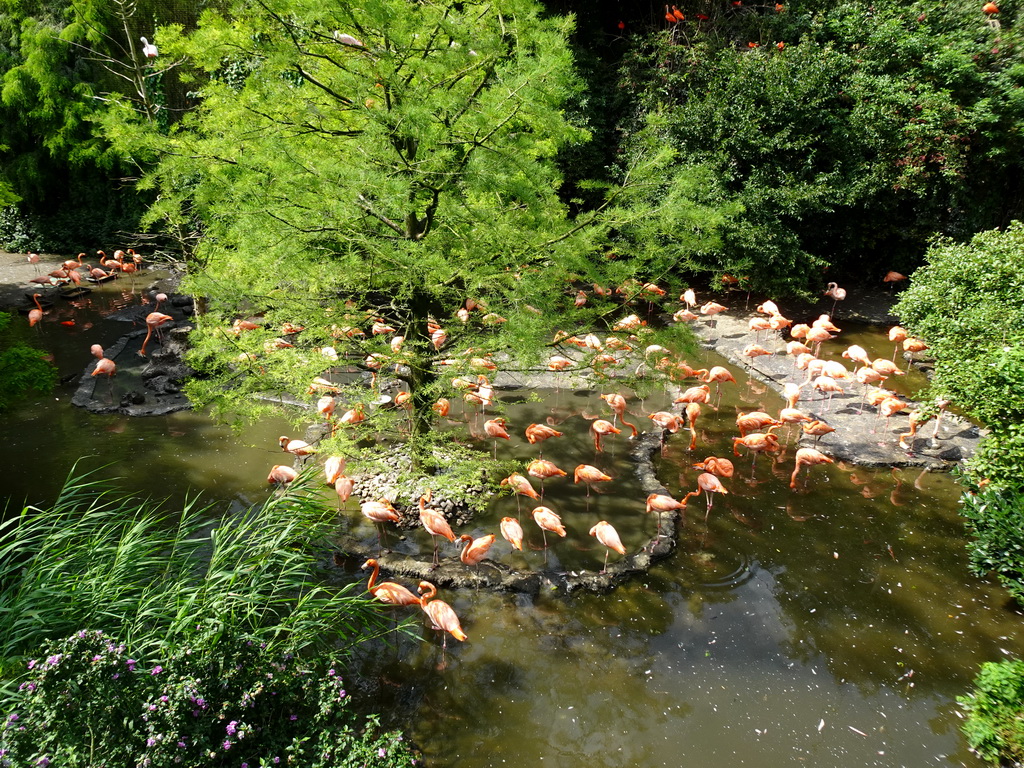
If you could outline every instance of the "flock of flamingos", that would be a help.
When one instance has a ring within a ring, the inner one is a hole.
[[[799,425],[803,434],[817,441],[835,428],[797,407],[807,387],[821,394],[818,401],[826,412],[835,393],[844,392],[843,381],[863,386],[864,402],[878,409],[875,418],[888,418],[909,406],[882,386],[888,377],[903,374],[894,361],[900,344],[906,352],[920,352],[928,347],[898,326],[891,328],[888,338],[896,344],[892,358],[872,359],[862,347],[853,344],[841,354],[855,365],[853,371],[840,361],[819,359],[821,345],[841,332],[824,313],[810,324],[796,324],[782,315],[774,301],[764,301],[749,322],[750,332],[790,332],[786,350],[797,370],[806,371],[804,382],[784,384],[785,405],[776,416],[758,410],[739,414],[735,422],[740,435],[731,439],[735,458],[743,447],[756,459],[760,453],[775,454],[783,449],[774,430]],[[727,368],[694,369],[657,344],[644,348],[642,358],[676,382],[691,378],[699,381],[672,401],[682,412],[656,411],[646,415],[660,430],[663,450],[666,436],[688,429],[691,452],[697,445],[696,423],[704,405],[717,410],[723,383],[737,381]],[[623,363],[612,352],[633,352],[637,336],[628,336],[643,324],[636,315],[630,315],[612,326],[613,333],[603,340],[595,334],[578,337],[559,332],[553,341],[580,348],[591,355],[586,361],[553,354],[546,365],[549,371],[579,370],[587,365],[600,374],[604,367]],[[436,587],[428,581],[419,582],[419,596],[396,582],[377,582],[380,564],[372,558],[362,566],[373,570],[367,588],[378,600],[391,605],[418,605],[430,618],[433,628],[465,641],[466,637],[454,609],[436,597]],[[705,494],[707,517],[715,495],[729,493],[722,481],[734,476],[734,465],[729,458],[710,456],[692,466],[700,470],[695,489],[679,499],[653,492],[646,498],[645,513],[658,512],[658,538],[661,534],[661,513],[684,510],[690,498]],[[543,537],[546,555],[548,531],[565,538],[566,530],[559,515],[545,504],[528,477],[543,481],[569,475],[542,455],[525,466],[526,475],[514,472],[500,482],[515,494],[541,503],[530,512]],[[493,533],[475,538],[467,535],[456,536],[442,512],[432,506],[429,491],[418,500],[419,523],[434,541],[434,566],[438,565],[437,536],[462,545],[460,560],[471,567],[484,561],[497,538]],[[613,419],[595,418],[589,424],[596,452],[601,453],[603,439],[622,433],[619,424],[630,429],[630,439],[638,434],[637,426],[626,421],[628,401],[619,393],[601,394]],[[320,378],[310,386],[310,393],[324,392],[317,409],[334,426],[356,423],[366,417],[358,406],[334,420],[335,399],[330,382]],[[715,315],[728,309],[712,300],[698,307],[694,291],[690,288],[679,297],[684,306],[672,316],[676,322],[692,322],[703,316],[713,323]],[[474,381],[456,378],[453,382],[469,405],[485,408],[494,401],[493,389],[487,376],[482,374]],[[345,475],[345,459],[333,455],[324,462],[326,482],[334,487],[341,502],[349,500],[354,481]],[[361,502],[361,514],[378,526],[401,521],[401,517],[388,498]],[[615,528],[603,519],[588,531],[605,547],[604,574],[610,552],[627,553]],[[797,449],[789,488],[797,488],[800,469],[834,461],[812,446]],[[613,479],[592,464],[579,464],[572,472],[574,482],[586,484],[588,496],[592,485]],[[524,532],[518,518],[503,517],[499,526],[502,537],[515,549],[522,551]],[[494,441],[512,439],[507,421],[500,416],[483,422],[483,436]],[[552,426],[535,423],[525,427],[524,437],[532,445],[563,435]],[[299,456],[314,454],[317,449],[304,441],[280,437],[281,450]],[[286,485],[298,475],[291,466],[277,465],[270,471],[268,482]],[[901,448],[931,416],[917,411],[910,414],[910,431],[899,435]],[[391,346],[396,353],[404,339],[379,319],[372,332],[395,334]],[[756,343],[748,345],[741,354],[750,357],[775,354]],[[436,323],[431,328],[436,348],[442,348],[447,333]],[[845,299],[845,291],[832,282],[825,294],[836,301]],[[666,292],[653,284],[643,284],[639,293],[662,297]],[[443,397],[434,404],[434,410],[446,417],[452,404]],[[394,403],[409,408],[409,393],[398,393]],[[465,323],[474,307],[470,302],[457,315]],[[372,355],[367,365],[378,370],[385,362]],[[489,360],[478,359],[478,367],[497,370]],[[588,299],[582,289],[576,296],[578,306]],[[711,383],[715,384],[716,404],[712,406]]]
[[[803,434],[818,439],[835,428],[798,408],[805,386],[821,393],[827,411],[833,393],[845,391],[842,382],[855,381],[864,387],[865,400],[887,418],[909,406],[882,386],[887,377],[904,373],[894,363],[900,343],[910,353],[928,348],[897,325],[888,335],[897,346],[892,358],[871,359],[862,347],[852,345],[841,354],[857,366],[851,371],[840,361],[817,358],[822,344],[840,332],[826,313],[810,324],[792,324],[771,300],[762,303],[748,325],[751,332],[790,332],[786,351],[807,377],[801,384],[785,383],[783,394],[787,402],[776,417],[758,410],[739,414],[735,422],[740,434],[732,439],[734,458],[745,448],[756,459],[760,453],[775,454],[783,449],[774,430],[799,423]],[[656,411],[646,415],[661,431],[663,451],[666,436],[687,429],[690,434],[689,451],[697,446],[696,424],[704,405],[718,410],[721,383],[737,381],[727,368],[694,369],[659,345],[649,345],[641,353],[645,366],[653,357],[654,367],[676,382],[690,378],[700,381],[672,400],[682,412]],[[590,367],[598,374],[625,361],[613,353],[633,353],[641,321],[635,313],[620,320],[604,340],[592,333],[581,337],[559,332],[553,342],[582,349],[590,358],[551,355],[546,368],[555,372]],[[426,613],[434,627],[462,641],[467,638],[452,607],[436,598],[437,588],[427,580],[419,583],[418,596],[396,582],[377,582],[380,564],[372,558],[362,566],[373,570],[367,588],[378,600],[391,605],[417,605]],[[98,283],[120,275],[134,275],[142,266],[142,257],[129,249],[115,251],[111,259],[98,250],[98,268],[84,262],[84,252],[33,283],[79,286],[84,278]],[[679,499],[653,492],[646,498],[645,513],[658,512],[656,540],[661,534],[661,513],[685,509],[690,498],[705,494],[708,515],[715,495],[729,493],[721,480],[733,477],[735,467],[729,458],[710,456],[692,466],[700,471],[696,489]],[[429,491],[419,499],[419,522],[434,541],[434,565],[438,564],[437,536],[462,545],[460,560],[471,567],[484,561],[497,536],[456,536],[442,512],[432,506]],[[630,429],[630,439],[638,434],[637,426],[626,421],[628,400],[620,393],[601,394],[613,419],[595,418],[590,426],[596,452],[601,453],[603,439],[622,432],[618,424]],[[366,419],[359,405],[335,419],[336,387],[323,378],[311,383],[310,393],[323,392],[316,409],[335,427]],[[691,322],[704,317],[714,324],[714,316],[728,308],[711,300],[698,307],[694,290],[688,289],[679,297],[684,306],[672,315],[675,322]],[[485,408],[495,401],[488,375],[479,374],[475,381],[456,377],[453,383],[468,404]],[[324,462],[325,477],[342,503],[348,501],[354,486],[342,457],[332,456]],[[542,533],[546,555],[548,531],[563,538],[568,534],[557,512],[541,503],[530,512]],[[605,547],[604,574],[610,553],[627,554],[616,528],[603,519],[588,531]],[[401,517],[388,498],[361,502],[361,513],[376,525],[399,521]],[[797,449],[789,487],[796,488],[801,468],[834,461],[812,446]],[[569,474],[542,456],[528,463],[525,474],[542,482]],[[500,482],[518,496],[544,502],[528,477],[515,471]],[[611,481],[612,477],[590,464],[579,464],[573,471],[574,483],[585,483],[589,497],[591,485]],[[158,311],[167,295],[156,294],[156,310],[146,315],[147,334],[139,352],[143,357],[152,334],[173,318]],[[522,551],[524,532],[519,519],[504,516],[499,526],[501,535],[515,549]],[[531,446],[563,435],[550,425],[533,423],[523,433]],[[512,439],[505,418],[496,417],[483,422],[483,435],[494,441]],[[90,375],[114,377],[118,368],[98,344],[90,350],[98,359]],[[298,457],[313,454],[317,449],[304,441],[280,437],[281,449]],[[619,292],[648,298],[663,297],[666,291],[649,283],[618,288]],[[298,476],[294,467],[279,464],[271,469],[267,482],[286,485]],[[391,348],[397,355],[404,339],[381,319],[372,325],[373,334],[391,334]],[[899,436],[901,447],[930,416],[916,411],[910,414],[910,431]],[[448,334],[436,322],[430,328],[435,348],[442,349]],[[37,326],[45,310],[34,293],[35,307],[28,312],[29,326]],[[456,316],[463,324],[481,306],[469,300]],[[750,357],[775,354],[756,343],[748,345],[741,354]],[[370,355],[365,362],[374,373],[389,362],[381,355]],[[497,366],[485,357],[470,360],[473,366],[493,372]],[[847,292],[830,282],[826,295],[839,302]],[[452,404],[443,397],[432,408],[446,417]],[[235,333],[260,327],[244,319],[236,323]],[[409,393],[401,392],[394,398],[397,406],[409,407]],[[580,289],[574,298],[577,306],[587,302],[588,292]],[[488,313],[483,322],[503,322],[502,318]],[[712,406],[711,382],[715,384],[716,405]],[[39,263],[37,254],[28,254],[29,263]],[[594,292],[603,296],[604,290],[595,284]],[[302,329],[284,329],[284,333],[296,333]]]

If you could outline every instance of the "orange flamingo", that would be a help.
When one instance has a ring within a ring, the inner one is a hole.
[[[494,448],[494,458],[496,459],[497,438],[511,440],[506,428],[507,421],[503,418],[496,418],[485,421],[483,426],[485,434],[493,440]]]
[[[626,551],[617,532],[613,526],[606,521],[602,520],[593,526],[589,531],[590,535],[594,536],[606,547],[605,554],[604,564],[600,573],[603,574],[607,572],[607,562],[609,549],[617,552],[621,555],[625,555]]]
[[[582,479],[587,487],[587,496],[589,499],[591,488],[591,484],[598,482],[607,482],[612,480],[613,478],[592,465],[582,464],[576,467],[574,471],[574,483],[578,484]]]
[[[768,428],[768,431],[764,433],[753,433],[743,437],[733,438],[733,449],[735,457],[740,455],[737,449],[740,444],[744,445],[750,451],[753,456],[752,467],[752,473],[756,463],[757,456],[762,452],[773,453],[777,452],[781,450],[777,436],[771,433],[775,426]]]
[[[616,427],[610,422],[603,419],[597,419],[591,425],[590,429],[594,437],[595,448],[597,452],[601,452],[601,438],[609,434],[620,434],[621,430]]]
[[[379,548],[384,546],[385,538],[384,524],[387,522],[400,522],[400,517],[387,498],[383,498],[379,501],[362,502],[361,507],[361,514],[375,524],[375,528],[379,523],[378,534],[378,542]]]
[[[289,466],[281,465],[275,465],[270,471],[266,482],[274,484],[285,485],[295,480],[298,474],[295,469]]]
[[[316,453],[316,449],[308,443],[301,440],[293,440],[285,436],[279,436],[279,443],[283,451],[291,453],[297,456],[304,456]]]
[[[468,637],[462,629],[458,616],[448,603],[435,599],[437,591],[436,587],[429,582],[421,581],[418,587],[421,597],[419,601],[421,608],[430,619],[434,630],[446,632],[460,641],[465,641]],[[447,635],[443,635],[443,649],[446,649],[446,641]]]
[[[32,299],[36,306],[37,307],[29,311],[28,316],[28,320],[30,327],[34,327],[36,324],[41,322],[43,315],[43,309],[39,301],[40,294],[36,293],[32,295]]]
[[[143,343],[138,353],[141,356],[146,357],[146,347],[154,330],[157,331],[158,340],[162,342],[162,338],[159,329],[174,318],[168,315],[158,312],[152,312],[147,315],[145,319],[147,327],[147,333]]]
[[[341,504],[347,502],[351,495],[354,489],[354,481],[349,477],[342,475],[336,479],[334,484],[335,490],[339,500],[339,510]]]
[[[818,451],[812,448],[799,448],[796,453],[794,470],[791,475],[790,488],[795,490],[796,486],[796,482],[799,471],[802,466],[808,466],[826,463],[830,464],[835,463],[833,459]]]
[[[562,477],[568,474],[551,462],[543,459],[537,459],[530,462],[527,466],[527,472],[528,474],[541,480],[541,490],[540,495],[543,499],[544,491],[544,480],[553,477]]]
[[[525,431],[525,435],[528,441],[531,445],[541,442],[550,438],[562,436],[563,433],[556,430],[549,426],[535,423],[529,425]]]
[[[551,531],[564,538],[567,534],[559,516],[552,510],[545,506],[539,506],[532,510],[532,515],[537,525],[541,527],[546,559],[547,553],[546,532]]]
[[[890,328],[888,335],[890,341],[894,342],[894,351],[892,359],[894,363],[899,348],[899,344],[903,342],[908,336],[907,331],[902,327],[897,325]]]
[[[431,501],[432,491],[428,489],[426,493],[419,498],[419,517],[422,527],[432,536],[433,548],[433,567],[437,568],[439,564],[437,536],[441,536],[453,544],[456,538],[449,524],[443,514],[439,510],[425,506]]]
[[[376,581],[379,575],[380,567],[379,563],[376,559],[370,558],[361,567],[362,571],[368,568],[373,569],[368,581],[367,590],[378,600],[386,604],[395,606],[420,605],[420,598],[405,587],[395,582],[384,581],[378,584]]]
[[[617,420],[621,420],[624,426],[628,426],[631,430],[631,438],[635,437],[638,433],[636,426],[626,421],[625,416],[627,407],[627,403],[625,397],[617,393],[612,393],[608,394],[602,394],[601,397],[608,405],[614,413],[613,424],[615,424]]]
[[[327,484],[332,486],[336,483],[337,479],[343,475],[347,463],[344,458],[337,456],[331,456],[326,459],[324,467],[324,471]]]
[[[471,536],[464,534],[458,537],[460,541],[464,542],[463,549],[460,555],[460,559],[464,564],[471,565],[477,565],[484,560],[488,551],[493,544],[496,538],[494,534],[488,534],[482,537],[475,539]]]
[[[661,526],[661,517],[662,513],[685,508],[685,503],[676,500],[669,495],[653,493],[648,495],[645,505],[645,513],[650,514],[653,510],[658,513],[655,543],[661,536],[660,532]]]
[[[719,477],[732,477],[734,473],[734,464],[729,460],[721,457],[709,456],[702,462],[692,465],[692,468],[701,470],[715,475]]]
[[[759,431],[768,426],[781,426],[781,422],[775,419],[765,412],[753,411],[746,413],[740,413],[737,417],[736,424],[740,432],[740,436],[744,437],[749,433]]]
[[[822,436],[836,431],[834,427],[821,420],[812,420],[801,425],[802,430],[805,435],[815,437],[815,446]]]
[[[502,518],[500,525],[500,531],[503,537],[511,544],[514,549],[522,551],[522,542],[524,533],[520,523],[515,518],[507,517]]]
[[[710,386],[703,384],[686,389],[681,395],[673,400],[673,404],[690,403],[694,402],[708,404],[710,403]]]
[[[707,383],[714,381],[716,384],[716,411],[720,403],[721,393],[720,386],[722,382],[731,382],[736,383],[734,376],[725,368],[721,366],[714,366],[709,370],[704,372],[704,377],[702,380]]]
[[[713,503],[713,493],[729,494],[727,490],[722,484],[716,475],[706,472],[702,472],[697,479],[698,487],[695,491],[687,493],[682,500],[682,504],[685,505],[689,498],[699,495],[702,491],[705,493],[707,504],[705,519],[706,521]]]
[[[691,438],[688,449],[691,451],[696,449],[697,433],[695,427],[695,423],[701,412],[701,408],[700,403],[687,403],[685,407],[685,414],[688,428],[691,434]]]

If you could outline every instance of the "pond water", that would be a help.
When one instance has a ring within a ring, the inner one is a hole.
[[[789,490],[794,444],[776,459],[731,456],[736,409],[778,411],[781,399],[731,367],[739,383],[725,385],[719,411],[704,407],[693,453],[686,432],[670,436],[658,465],[660,479],[677,498],[696,485],[692,462],[713,454],[734,459],[737,471],[706,517],[703,497],[690,500],[676,553],[646,575],[606,595],[538,596],[441,591],[460,616],[470,640],[444,650],[417,612],[407,611],[423,638],[403,638],[363,658],[366,702],[409,717],[408,731],[432,765],[612,767],[710,764],[757,766],[982,766],[961,737],[955,697],[968,691],[980,663],[1024,654],[1019,617],[1000,588],[969,575],[957,500],[960,491],[950,476],[826,465],[803,470],[796,490]],[[267,498],[266,472],[282,459],[276,436],[290,433],[284,422],[268,421],[237,433],[190,412],[147,418],[93,415],[70,406],[70,388],[6,414],[0,423],[6,495],[18,507],[24,498],[46,502],[81,455],[137,492],[179,498],[191,490],[236,507]],[[561,514],[569,536],[548,538],[547,556],[525,500],[521,507],[527,550],[517,554],[499,537],[490,557],[515,566],[568,570],[600,570],[605,550],[587,531],[600,518],[613,523],[631,551],[649,540],[657,526],[630,471],[628,431],[606,439],[604,452],[595,454],[588,418],[611,415],[597,392],[516,392],[503,394],[511,441],[498,444],[498,458],[526,462],[541,452],[571,475],[546,482],[545,503]],[[141,302],[122,286],[98,291],[73,327],[45,324],[42,335],[64,374],[84,370],[92,343],[109,344],[130,326],[83,319],[109,310],[104,302]],[[518,514],[515,497],[498,497],[466,534],[496,533],[499,517]],[[590,494],[570,480],[578,463],[596,464],[615,478]],[[566,435],[532,447],[523,439],[524,426],[551,418]],[[396,548],[430,555],[431,541],[423,531],[410,531]],[[646,414],[666,403],[630,397],[631,421],[646,429]],[[352,504],[341,515],[355,532],[366,525]],[[457,409],[452,429],[466,429],[475,416]]]

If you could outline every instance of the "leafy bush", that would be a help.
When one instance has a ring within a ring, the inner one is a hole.
[[[47,648],[28,664],[30,672],[11,700],[0,736],[3,765],[116,766],[161,768],[179,765],[206,766],[248,766],[299,765],[311,768],[344,768],[348,766],[415,766],[412,751],[397,732],[381,732],[374,718],[362,725],[349,709],[350,699],[335,668],[319,655],[309,660],[287,653],[271,652],[257,638],[201,636],[165,656],[158,655],[144,661],[131,658],[125,646],[102,632],[83,630]]]
[[[1009,761],[1019,765],[1024,758],[1024,661],[1015,660],[983,664],[975,683],[976,688],[973,694],[957,699],[967,715],[963,729],[971,748],[983,758],[993,763]]]
[[[1014,597],[1024,602],[1024,494],[1014,491],[986,488],[975,493],[965,493],[961,501],[962,506],[961,513],[966,520],[968,529],[973,536],[969,547],[970,569],[979,576],[994,572],[999,580]]]
[[[44,352],[15,339],[12,334],[12,315],[0,311],[0,411],[9,407],[18,400],[31,393],[45,393],[52,389],[58,378],[56,368],[48,361]]]

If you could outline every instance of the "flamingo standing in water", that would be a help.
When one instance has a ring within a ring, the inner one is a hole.
[[[601,438],[610,434],[620,434],[621,430],[616,427],[609,421],[602,419],[597,419],[591,425],[590,429],[594,437],[595,448],[597,452],[601,452]]]
[[[286,436],[279,436],[279,443],[283,451],[291,453],[296,456],[304,456],[316,453],[316,449],[305,441],[299,440],[293,440]]]
[[[503,418],[496,418],[485,421],[483,426],[485,434],[493,440],[494,448],[494,458],[496,461],[496,447],[498,438],[511,440],[506,428],[507,421]]]
[[[367,590],[378,600],[389,605],[400,606],[420,604],[420,599],[405,587],[395,582],[387,581],[376,583],[380,568],[378,560],[370,558],[361,567],[362,571],[368,568],[373,569],[368,581]]]
[[[594,536],[606,547],[604,563],[603,567],[600,573],[605,574],[607,570],[607,562],[609,549],[617,552],[621,555],[625,555],[626,551],[617,532],[613,526],[606,521],[602,520],[593,526],[589,531],[590,535]]]
[[[661,536],[660,532],[661,526],[661,513],[685,508],[685,504],[667,495],[651,493],[646,500],[645,513],[649,515],[652,510],[658,513],[655,543]]]
[[[528,474],[541,480],[541,488],[540,497],[543,498],[544,492],[544,480],[553,477],[562,477],[568,474],[558,467],[552,462],[542,459],[537,459],[530,462],[527,467]]]
[[[704,377],[702,380],[707,383],[714,381],[716,384],[716,402],[715,409],[717,410],[720,404],[721,394],[721,383],[726,381],[736,383],[734,376],[725,368],[721,366],[714,366],[709,370],[703,371]]]
[[[379,548],[383,547],[385,539],[384,524],[387,522],[400,522],[400,517],[388,499],[383,498],[379,501],[375,501],[365,502],[361,504],[361,513],[375,524],[375,528],[379,523],[380,527],[376,529],[378,533],[378,542]]]
[[[267,482],[283,486],[295,480],[298,475],[295,469],[289,466],[281,465],[275,465],[268,475]]]
[[[712,494],[717,493],[727,494],[728,492],[719,480],[717,476],[708,472],[702,472],[697,479],[698,487],[695,491],[687,493],[682,500],[682,504],[685,505],[689,498],[699,495],[702,490],[706,494],[707,508],[705,518],[707,520],[713,501]]]
[[[36,293],[32,295],[32,299],[36,306],[37,307],[29,311],[28,316],[28,320],[30,327],[34,327],[36,324],[41,322],[43,315],[43,309],[39,301],[40,294]]]
[[[833,459],[818,451],[812,448],[799,448],[796,453],[795,467],[791,477],[790,488],[795,490],[797,483],[797,478],[799,471],[802,466],[808,466],[826,463],[830,464],[834,463]]]
[[[467,636],[462,629],[458,616],[448,603],[440,600],[435,600],[437,589],[431,582],[421,581],[417,589],[421,595],[419,601],[421,608],[430,619],[434,630],[446,632],[461,642],[466,640]],[[447,635],[443,635],[443,650],[446,649],[446,639]]]
[[[439,567],[437,536],[441,536],[453,544],[456,538],[447,520],[439,510],[425,506],[431,501],[432,491],[428,489],[427,493],[421,496],[419,502],[419,517],[422,527],[432,536],[433,546],[433,568]]]
[[[520,523],[515,518],[507,517],[502,518],[500,525],[500,531],[503,537],[512,545],[513,549],[522,551],[522,542],[524,533]]]
[[[638,433],[636,426],[626,421],[625,418],[627,404],[624,396],[617,393],[612,393],[608,394],[602,394],[601,397],[606,402],[613,412],[614,416],[613,421],[613,426],[620,419],[624,426],[628,426],[631,430],[631,438],[635,438]]]
[[[576,467],[574,471],[574,483],[579,483],[582,479],[587,487],[587,496],[589,500],[591,484],[597,482],[604,482],[611,481],[613,478],[591,465],[581,464]]]
[[[532,515],[535,521],[542,531],[542,535],[544,543],[545,557],[545,563],[547,559],[546,531],[551,531],[558,534],[561,537],[565,537],[567,534],[559,516],[552,510],[545,506],[538,506],[532,511]]]

